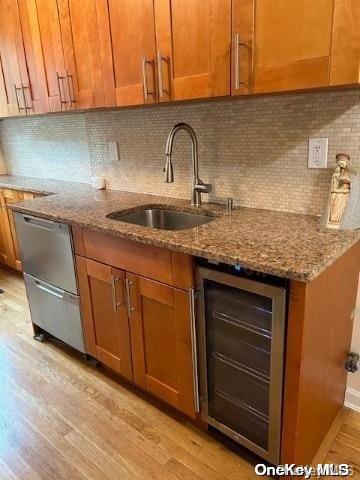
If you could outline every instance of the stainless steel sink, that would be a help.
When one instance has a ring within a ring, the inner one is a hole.
[[[147,208],[134,212],[129,213],[117,212],[111,213],[106,217],[115,220],[125,222],[147,227],[164,230],[180,230],[194,228],[212,221],[216,217],[200,214],[176,211],[164,208]]]

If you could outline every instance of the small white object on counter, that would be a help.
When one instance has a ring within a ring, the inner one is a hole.
[[[105,178],[97,176],[93,176],[95,177],[92,177],[92,187],[95,189],[102,190],[100,189],[105,189],[106,185]]]

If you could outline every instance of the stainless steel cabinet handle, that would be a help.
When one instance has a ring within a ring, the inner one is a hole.
[[[117,312],[118,308],[119,307],[124,303],[122,302],[117,302],[116,293],[116,284],[121,280],[113,275],[112,275],[111,281],[112,279],[112,293],[113,309],[115,313]]]
[[[74,91],[74,86],[73,75],[67,72],[66,74],[67,78],[69,94],[70,98],[70,104],[72,105],[76,103],[76,101]]]
[[[168,90],[165,90],[163,84],[163,80],[162,61],[167,62],[167,58],[162,56],[161,51],[157,51],[157,62],[158,72],[159,92],[159,98],[163,98],[165,93],[169,94]]]
[[[148,90],[148,86],[147,69],[147,65],[153,65],[153,62],[146,59],[146,56],[143,56],[142,63],[143,84],[144,95],[144,99],[147,100],[149,95],[154,95],[154,92]]]
[[[33,106],[30,106],[30,108],[27,104],[25,90],[29,89],[31,101],[32,101],[31,91],[30,87],[26,87],[23,85],[22,84],[21,91],[22,89],[22,94],[24,102],[24,104],[26,113],[27,115],[28,111],[33,110]]]
[[[14,85],[15,94],[17,105],[18,111],[19,113],[24,110],[25,110],[25,107],[20,107],[20,104],[18,95],[18,91],[22,89],[21,87],[16,87],[18,86]]]
[[[240,80],[240,46],[242,46],[246,47],[246,44],[240,41],[240,37],[238,33],[236,33],[234,39],[235,48],[234,51],[235,59],[234,64],[235,86],[235,90],[239,90],[241,85],[245,84],[246,83]]]
[[[129,319],[131,316],[131,312],[135,310],[135,307],[132,307],[131,302],[131,292],[130,287],[135,283],[126,278],[126,285],[127,303],[127,309]]]
[[[195,289],[191,288],[189,291],[189,299],[191,336],[193,373],[194,400],[195,408],[196,413],[200,412],[199,388],[198,365],[197,344],[196,325],[195,302]]]
[[[64,89],[64,83],[65,77],[64,76],[60,76],[58,72],[56,72],[57,77],[58,89],[59,89],[60,103],[62,105],[67,105],[69,102],[63,98],[62,92]]]

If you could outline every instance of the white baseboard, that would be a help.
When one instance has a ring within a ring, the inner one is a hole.
[[[346,390],[345,396],[345,400],[344,405],[349,408],[358,412],[360,412],[360,391],[356,390],[353,389],[348,387]]]

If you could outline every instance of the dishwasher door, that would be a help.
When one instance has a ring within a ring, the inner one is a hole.
[[[22,263],[24,272],[59,288],[75,294],[78,294],[74,263],[71,233],[68,225],[24,214],[18,212],[14,212],[14,216]]]
[[[82,326],[79,297],[53,286],[24,273],[25,284],[31,312],[32,322],[41,328],[45,331],[81,352],[85,353],[85,349]]]

